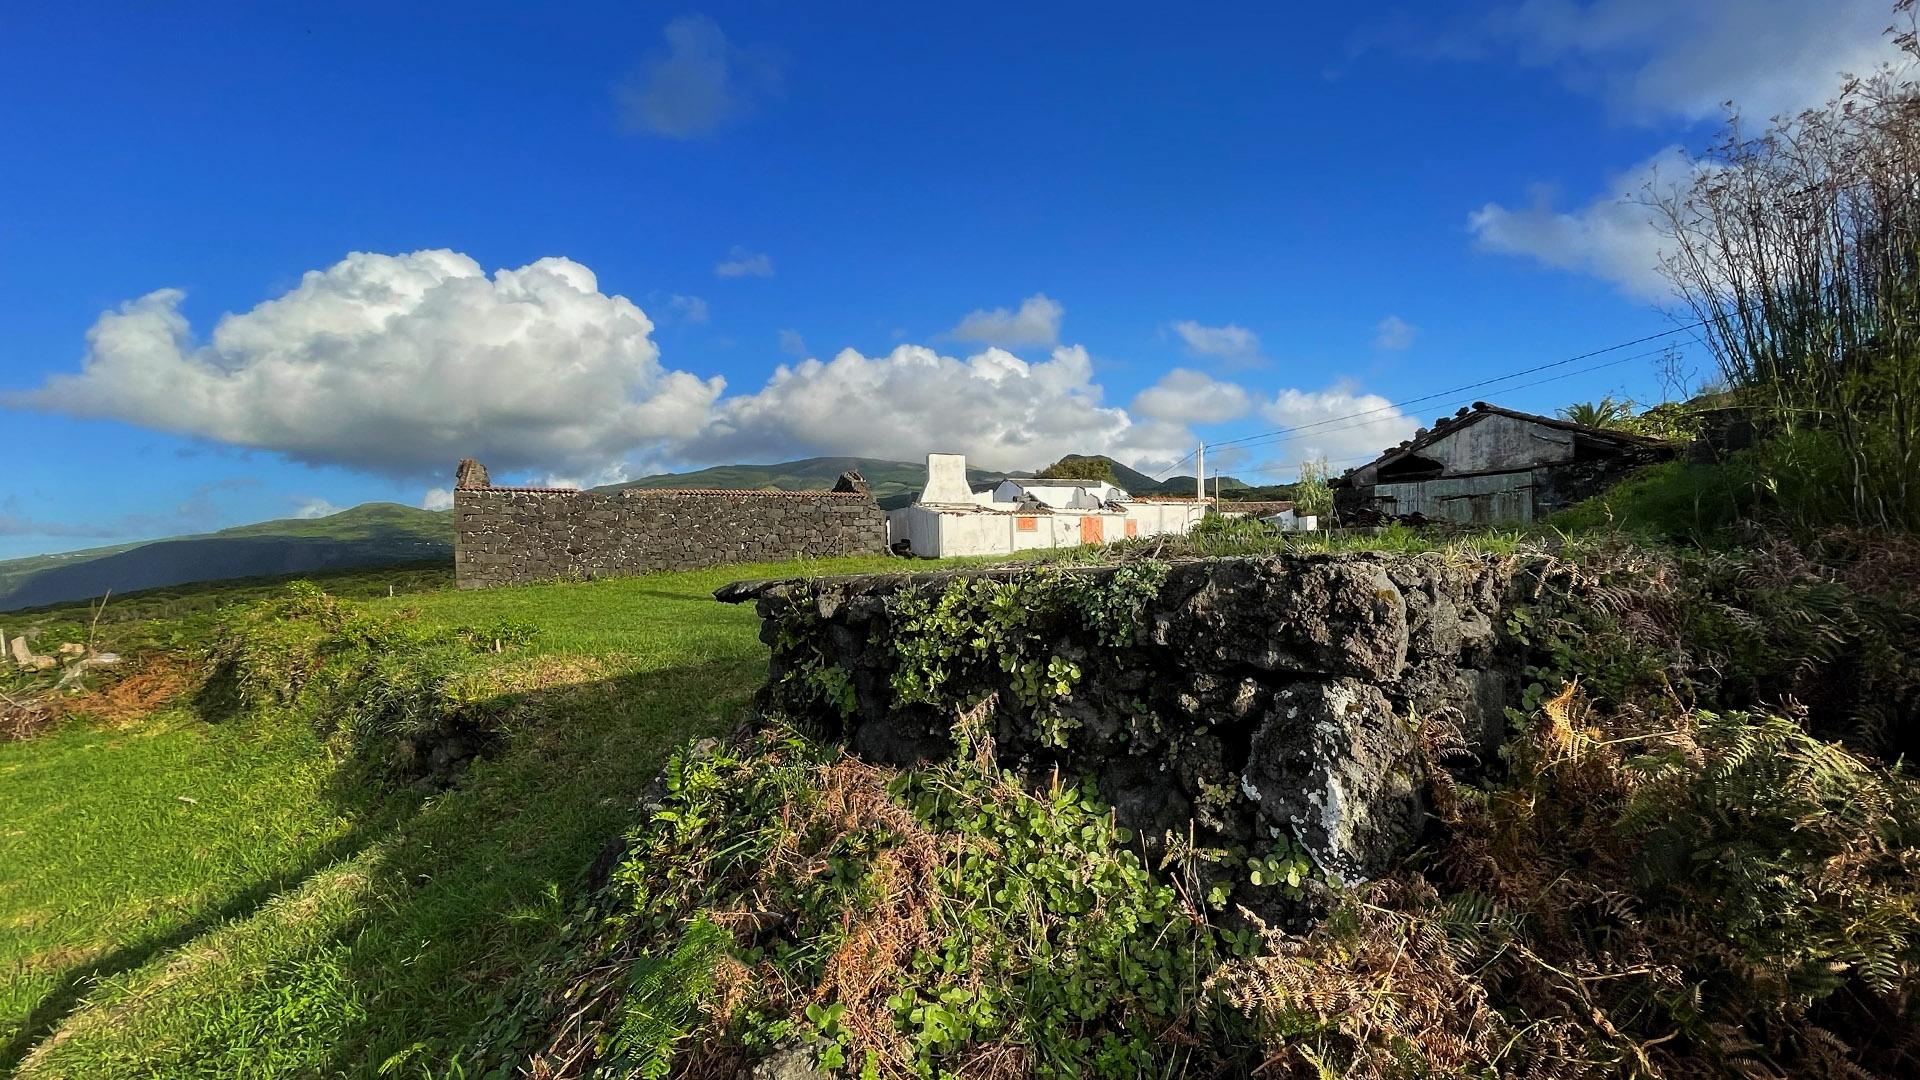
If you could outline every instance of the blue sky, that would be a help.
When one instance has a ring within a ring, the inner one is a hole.
[[[15,9],[0,34],[0,279],[0,557],[208,529],[380,499],[438,505],[458,457],[472,453],[516,481],[593,482],[705,464],[849,453],[907,459],[954,449],[994,467],[1038,467],[1064,451],[1103,452],[1157,471],[1203,440],[1227,440],[1368,411],[1368,425],[1329,424],[1228,457],[1236,475],[1287,480],[1307,456],[1350,464],[1474,397],[1539,411],[1612,392],[1657,401],[1662,388],[1648,357],[1536,386],[1479,390],[1397,412],[1384,406],[1671,328],[1645,213],[1620,196],[1687,171],[1681,151],[1705,146],[1729,98],[1755,116],[1818,102],[1850,71],[1887,58],[1885,0],[1538,1],[1338,12],[1246,4],[1198,14],[1147,4],[876,6],[829,4],[335,6],[290,17],[261,5]]]

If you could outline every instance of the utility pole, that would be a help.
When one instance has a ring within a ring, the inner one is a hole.
[[[1204,506],[1206,496],[1205,481],[1205,444],[1203,443],[1198,447],[1196,462],[1197,499]]]

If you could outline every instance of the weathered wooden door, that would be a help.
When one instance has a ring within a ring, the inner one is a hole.
[[[1082,517],[1080,522],[1081,540],[1082,544],[1096,544],[1104,542],[1102,518],[1096,516],[1089,515]]]

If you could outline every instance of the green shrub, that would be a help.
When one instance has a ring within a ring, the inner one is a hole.
[[[1035,794],[960,762],[896,772],[863,765],[777,727],[738,747],[684,752],[669,765],[664,795],[636,830],[591,922],[544,978],[549,992],[521,1003],[524,1011],[563,1012],[587,1018],[535,1054],[535,1068],[584,1052],[609,1067],[640,1014],[646,1047],[676,1046],[675,1074],[731,1054],[760,1054],[779,1044],[809,1045],[821,1065],[864,1075],[947,1076],[985,1062],[1019,1063],[1008,1075],[1130,1077],[1176,1069],[1203,1047],[1202,981],[1215,962],[1216,939],[1170,885],[1150,875],[1105,807],[1073,785]],[[702,956],[696,974],[678,984],[698,1003],[689,1014],[673,992],[652,988],[652,972]],[[637,976],[609,977],[624,965]],[[710,927],[728,930],[715,945]]]
[[[1606,491],[1549,518],[1549,525],[1567,532],[1619,531],[1662,540],[1688,542],[1703,546],[1717,546],[1729,542],[1733,526],[1753,512],[1763,494],[1759,472],[1751,455],[1742,455],[1721,464],[1697,464],[1676,460],[1644,467]]]
[[[864,765],[783,725],[677,755],[609,877],[483,1047],[499,1070],[730,1076],[770,1052],[804,1056],[834,1075],[1259,1075],[1373,1077],[1847,1075],[1854,1064],[1897,1076],[1910,1058],[1920,960],[1920,795],[1907,773],[1823,740],[1783,702],[1791,696],[1829,723],[1874,709],[1912,712],[1920,623],[1782,547],[1747,553],[1650,550],[1610,537],[1568,543],[1508,615],[1503,655],[1525,666],[1530,683],[1499,761],[1469,784],[1445,769],[1462,744],[1442,716],[1422,722],[1435,830],[1402,869],[1353,893],[1323,891],[1296,845],[1278,841],[1270,851],[1202,852],[1171,843],[1159,867],[1143,866],[1129,833],[1070,779],[1026,791],[995,772],[989,743],[968,737],[987,685],[1046,725],[1049,702],[1099,678],[1102,653],[1126,648],[1168,568],[1145,560],[1103,575],[1056,567],[1010,577],[971,576],[887,598],[896,695],[954,719],[958,756],[902,771]],[[1319,922],[1270,926],[1220,910],[1243,882],[1316,903],[1277,909]],[[816,655],[785,672],[808,701],[841,702],[851,678]],[[1101,648],[1060,657],[1043,648],[1070,622]],[[803,604],[779,632],[784,656],[819,627]]]
[[[1610,538],[1574,541],[1549,568],[1545,602],[1511,606],[1504,625],[1523,668],[1522,720],[1567,680],[1578,679],[1586,692],[1608,708],[1674,700],[1711,711],[1751,711],[1795,701],[1810,731],[1845,742],[1857,752],[1890,760],[1920,749],[1920,609],[1898,596],[1852,587],[1835,568],[1816,563],[1785,543],[1745,552],[1647,548]]]
[[[203,712],[216,717],[235,710],[278,709],[309,720],[359,754],[414,770],[424,746],[441,737],[486,737],[492,735],[489,703],[499,693],[480,658],[530,642],[534,629],[520,624],[446,628],[421,623],[410,612],[378,610],[332,597],[311,582],[295,582],[279,597],[225,610],[214,625],[205,652],[207,675],[198,699]]]
[[[936,594],[909,588],[892,593],[886,601],[893,628],[889,640],[896,657],[891,686],[899,702],[940,705],[957,712],[974,704],[970,696],[1010,675],[1015,697],[1026,706],[1040,706],[1071,691],[1083,674],[1078,664],[1051,653],[1066,625],[1090,631],[1099,645],[1110,649],[1131,645],[1144,606],[1164,585],[1168,564],[1145,560],[1125,563],[1102,577],[1044,566],[1009,579],[960,577]]]

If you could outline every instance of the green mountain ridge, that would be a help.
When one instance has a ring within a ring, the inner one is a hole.
[[[429,511],[392,503],[367,503],[323,518],[269,520],[210,533],[31,557],[0,562],[0,612],[57,603],[187,583],[386,565],[452,557],[452,511]]]
[[[925,464],[846,456],[824,456],[770,464],[737,464],[717,466],[690,472],[660,474],[593,489],[608,492],[630,489],[693,488],[812,490],[832,488],[841,474],[851,469],[861,472],[874,496],[885,505],[903,495],[910,499],[925,487]],[[969,480],[978,485],[991,484],[1009,476],[1023,476],[1031,473],[1005,472],[968,468]]]

